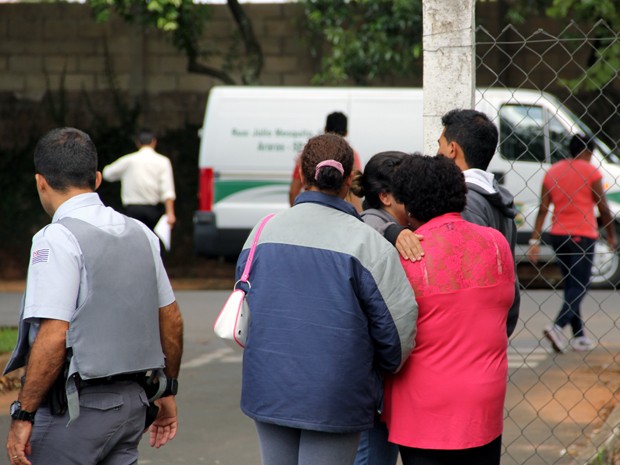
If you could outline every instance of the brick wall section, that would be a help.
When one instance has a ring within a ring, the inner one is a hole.
[[[45,96],[57,94],[63,87],[68,104],[67,124],[87,124],[90,120],[83,96],[98,102],[96,110],[113,118],[113,110],[105,108],[110,99],[101,94],[110,93],[110,76],[114,78],[115,87],[128,99],[137,99],[143,107],[142,123],[162,130],[179,127],[187,123],[199,125],[203,117],[208,90],[220,82],[207,76],[186,72],[187,60],[157,31],[128,25],[116,17],[105,23],[96,23],[88,6],[72,3],[6,3],[0,5],[0,103],[4,108],[3,114],[12,114],[7,108],[18,103],[20,108],[30,106],[39,116],[32,124],[44,130],[54,124],[45,118]],[[261,85],[309,85],[317,63],[311,57],[298,29],[301,10],[297,5],[248,5],[244,6],[263,50],[264,62]],[[236,26],[227,6],[210,6],[211,18],[207,24],[202,45],[212,54],[207,64],[218,67],[222,64],[224,55],[235,45],[233,38]],[[15,121],[0,125],[0,140],[7,140]],[[108,67],[114,71],[106,73]],[[232,74],[239,82],[239,76]]]
[[[110,119],[116,118],[110,96],[111,76],[117,89],[127,101],[136,100],[142,105],[141,123],[161,130],[181,127],[187,124],[201,125],[209,88],[220,82],[207,76],[186,72],[186,57],[176,50],[159,32],[129,25],[115,16],[105,23],[96,23],[88,6],[74,3],[0,3],[0,149],[15,142],[13,135],[24,131],[19,125],[27,124],[30,132],[39,133],[57,124],[49,115],[47,97],[59,98],[59,90],[64,87],[67,104],[65,123],[86,126],[94,119],[93,111]],[[309,86],[318,68],[318,59],[311,57],[304,33],[301,6],[294,4],[283,5],[247,4],[243,6],[250,18],[264,54],[264,65],[260,83],[264,85]],[[222,64],[224,54],[234,46],[233,35],[237,28],[226,5],[212,5],[202,44],[204,49],[212,54],[207,64],[218,66]],[[477,6],[477,23],[488,29],[492,37],[498,37],[504,22],[497,1],[484,1]],[[496,55],[485,57],[485,66],[478,69],[478,85],[497,84],[497,76],[486,68],[501,69],[506,66],[506,58]],[[375,85],[398,86],[421,86],[421,70],[413,70],[412,77],[376,81]],[[525,63],[528,82],[548,82],[549,69],[544,65]],[[562,28],[556,23],[536,18],[522,26],[524,30],[534,31],[539,28],[558,33]],[[505,85],[520,85],[524,79],[524,75],[512,67],[510,71],[500,76]],[[552,56],[545,60],[553,69],[559,69],[562,63]],[[106,74],[108,67],[114,71]]]

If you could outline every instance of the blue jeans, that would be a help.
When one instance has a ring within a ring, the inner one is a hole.
[[[574,337],[584,336],[583,323],[580,312],[580,305],[588,290],[592,271],[595,240],[588,237],[551,235],[551,243],[555,251],[558,264],[563,277],[564,293],[564,302],[554,323],[562,329],[570,323]]]
[[[395,465],[398,457],[398,446],[388,442],[388,431],[385,423],[381,422],[379,418],[377,417],[373,428],[361,433],[360,441],[357,452],[354,465]]]

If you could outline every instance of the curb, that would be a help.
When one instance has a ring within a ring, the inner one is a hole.
[[[182,278],[178,279],[172,278],[170,280],[174,291],[195,290],[232,290],[234,283],[234,278]],[[23,292],[25,288],[25,280],[11,280],[1,281],[0,279],[0,292]]]
[[[25,288],[25,280],[0,280],[0,292],[23,292]]]

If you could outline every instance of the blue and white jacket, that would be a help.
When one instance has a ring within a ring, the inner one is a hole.
[[[375,411],[381,407],[383,390],[380,373],[398,371],[413,349],[417,316],[417,304],[395,248],[372,228],[363,223],[351,205],[337,197],[315,192],[304,192],[297,197],[294,207],[277,215],[266,224],[259,239],[249,279],[251,286],[247,296],[251,314],[247,344],[244,353],[241,410],[253,420],[297,428],[329,432],[355,432],[372,428]],[[237,277],[242,273],[256,228],[248,238],[237,264]]]

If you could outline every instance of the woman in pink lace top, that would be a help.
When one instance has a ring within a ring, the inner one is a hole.
[[[514,266],[509,244],[499,231],[467,222],[459,215],[465,205],[466,188],[463,175],[453,162],[447,159],[414,155],[402,163],[394,178],[394,194],[406,207],[416,232],[424,236],[425,258],[420,261],[402,261],[419,306],[418,330],[415,349],[400,372],[386,382],[384,418],[389,428],[389,441],[399,445],[403,464],[428,465],[464,464],[495,465],[500,463],[503,409],[507,380],[507,338],[505,328],[508,311],[514,299]]]

